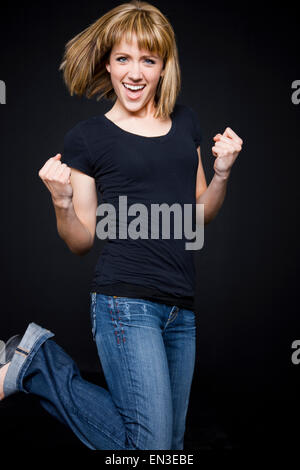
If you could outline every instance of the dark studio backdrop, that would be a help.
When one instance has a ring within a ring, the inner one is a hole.
[[[208,184],[213,176],[212,136],[230,126],[245,142],[232,170],[223,206],[215,220],[205,227],[204,248],[195,254],[197,270],[196,314],[197,318],[197,358],[187,422],[186,449],[242,448],[269,445],[275,450],[278,443],[288,446],[296,445],[300,413],[298,400],[300,365],[292,363],[292,343],[300,338],[300,327],[296,270],[298,262],[297,193],[299,182],[299,129],[300,103],[292,99],[292,83],[300,77],[296,7],[288,2],[264,10],[261,3],[150,1],[166,15],[175,29],[182,75],[182,88],[177,102],[189,105],[197,112],[203,133],[202,160]],[[110,9],[123,2],[109,0],[100,2],[52,1],[47,4],[27,2],[17,7],[11,2],[2,7],[0,36],[1,40],[0,79],[6,84],[6,103],[0,106],[1,134],[1,310],[0,339],[5,341],[14,334],[25,331],[27,324],[33,321],[55,333],[55,339],[75,360],[84,376],[105,386],[91,331],[89,311],[89,288],[95,265],[104,243],[96,238],[94,248],[84,258],[72,254],[57,234],[55,214],[50,194],[38,176],[38,172],[48,158],[62,152],[64,134],[79,121],[109,111],[113,102],[90,100],[69,95],[58,69],[66,42]],[[18,442],[33,447],[83,446],[70,432],[43,411],[34,397],[21,394],[9,398],[0,405],[1,443],[8,439],[3,424],[13,430],[29,417],[32,425]],[[55,438],[45,439],[50,430],[55,432]]]

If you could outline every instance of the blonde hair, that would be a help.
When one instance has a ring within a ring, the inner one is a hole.
[[[109,11],[65,44],[64,56],[59,68],[63,73],[63,79],[71,95],[76,94],[80,96],[85,95],[88,99],[97,94],[97,101],[103,97],[109,100],[115,100],[117,96],[112,85],[110,75],[105,66],[114,44],[119,44],[124,37],[129,43],[135,34],[139,48],[147,50],[162,57],[164,66],[164,73],[157,86],[154,102],[156,111],[154,117],[164,119],[168,118],[174,108],[181,85],[181,76],[177,48],[174,31],[168,19],[154,6],[144,1],[133,0],[122,4]]]

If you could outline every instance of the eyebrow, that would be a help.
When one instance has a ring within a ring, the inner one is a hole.
[[[158,58],[158,56],[154,55],[144,55],[140,57],[144,58],[151,57]],[[113,55],[120,55],[118,54],[126,55],[130,57],[131,57],[130,54],[129,54],[122,52],[117,52]]]

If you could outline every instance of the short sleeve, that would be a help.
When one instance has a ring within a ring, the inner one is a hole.
[[[202,130],[200,126],[200,124],[197,113],[192,109],[193,108],[188,107],[189,110],[191,115],[192,121],[192,127],[193,137],[195,144],[196,148],[201,144],[202,140]]]
[[[88,148],[79,124],[77,125],[67,132],[64,138],[63,150],[62,159],[62,163],[66,163],[69,167],[77,169],[81,171],[89,176],[93,177],[94,176],[92,167]]]

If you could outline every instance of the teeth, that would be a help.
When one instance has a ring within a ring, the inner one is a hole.
[[[129,89],[134,90],[138,90],[144,88],[145,85],[141,86],[133,86],[123,83],[124,86]]]

